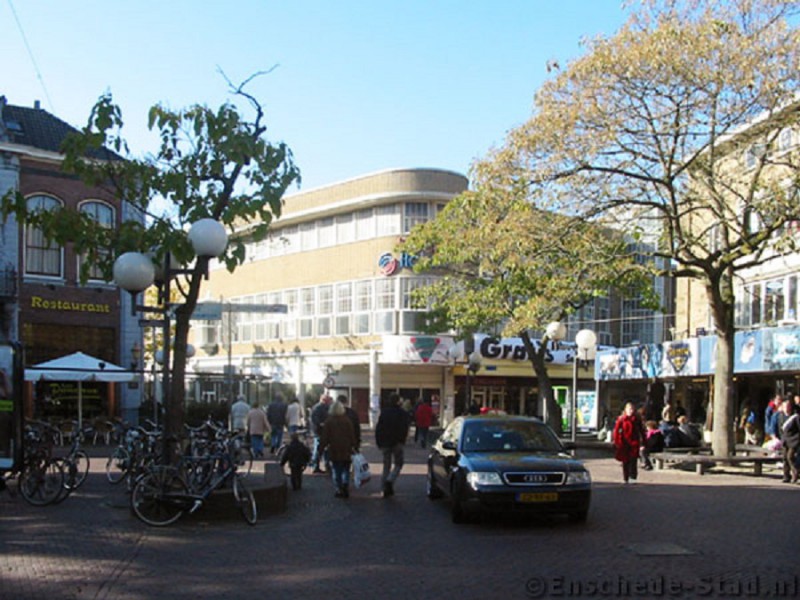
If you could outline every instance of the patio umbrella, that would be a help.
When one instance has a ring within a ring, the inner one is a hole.
[[[134,381],[136,374],[117,365],[80,352],[75,353],[35,365],[25,370],[25,381],[67,381],[78,382],[78,417],[79,429],[82,429],[82,382],[97,382],[114,383]]]

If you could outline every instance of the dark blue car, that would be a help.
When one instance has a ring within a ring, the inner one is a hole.
[[[460,416],[450,424],[432,447],[428,460],[427,492],[430,499],[447,495],[451,500],[453,522],[462,523],[471,512],[512,512],[528,514],[567,514],[572,521],[583,522],[587,519],[591,496],[591,477],[583,464],[569,455],[551,428],[538,419],[503,415]]]

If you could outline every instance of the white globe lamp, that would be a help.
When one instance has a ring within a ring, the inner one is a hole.
[[[141,253],[135,252],[127,252],[118,257],[113,266],[113,279],[115,284],[123,289],[132,293],[137,293],[146,289],[152,285],[155,279],[155,269],[152,260],[147,256]]]
[[[219,222],[210,218],[204,218],[194,223],[190,228],[188,233],[188,237],[197,256],[202,257],[219,257],[224,251],[228,242],[228,236],[224,226]]]

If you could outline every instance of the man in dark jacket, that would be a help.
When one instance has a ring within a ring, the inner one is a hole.
[[[375,430],[375,436],[376,444],[383,454],[383,461],[382,484],[384,498],[394,495],[393,485],[399,475],[404,463],[404,447],[409,428],[409,414],[401,408],[399,395],[393,392],[389,397],[386,405],[381,411]]]
[[[342,394],[337,396],[336,400],[344,406],[346,415],[352,424],[356,439],[355,452],[359,452],[361,443],[361,435],[360,420],[356,411],[352,408],[346,395]]]
[[[268,407],[266,412],[268,421],[271,428],[271,446],[270,451],[272,455],[281,447],[283,432],[286,422],[287,405],[280,394],[276,394]]]

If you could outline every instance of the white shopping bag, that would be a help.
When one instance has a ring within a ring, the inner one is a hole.
[[[357,453],[352,456],[353,479],[353,483],[356,488],[360,488],[364,484],[370,480],[371,474],[369,464],[363,454]]]

